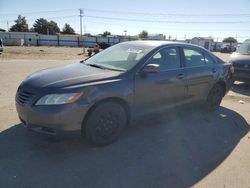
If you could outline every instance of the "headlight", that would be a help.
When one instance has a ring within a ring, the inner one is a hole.
[[[42,97],[36,102],[36,105],[53,105],[64,104],[73,103],[78,99],[81,97],[82,93],[67,93],[65,94],[49,94]]]

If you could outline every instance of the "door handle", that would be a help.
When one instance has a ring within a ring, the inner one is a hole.
[[[177,77],[179,79],[183,79],[184,78],[184,74],[178,74]]]
[[[212,68],[212,72],[215,73],[217,72],[216,68]]]

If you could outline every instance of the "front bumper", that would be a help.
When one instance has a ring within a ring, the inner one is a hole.
[[[241,81],[248,81],[249,83],[250,79],[250,70],[241,70],[235,69],[234,74],[233,76],[234,80]]]
[[[87,106],[81,105],[76,103],[72,104],[59,105],[41,106],[37,106],[25,104],[19,104],[16,100],[16,109],[20,119],[23,124],[28,128],[38,132],[45,133],[53,135],[68,131],[81,131],[82,123],[87,111]]]

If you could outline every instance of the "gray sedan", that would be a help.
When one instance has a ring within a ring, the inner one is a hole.
[[[16,108],[21,121],[27,128],[44,133],[51,134],[56,134],[67,131],[79,131],[86,136],[87,140],[92,143],[99,146],[110,144],[118,138],[130,120],[135,118],[140,115],[167,108],[188,103],[201,102],[208,111],[213,111],[218,108],[223,97],[230,88],[233,70],[231,65],[224,62],[205,49],[200,47],[188,44],[162,41],[134,41],[121,43],[108,48],[84,61],[37,72],[27,77],[18,88],[16,95]]]
[[[237,51],[230,56],[229,62],[233,64],[234,70],[234,80],[236,80],[250,83],[250,39],[248,40],[247,40],[241,45]]]

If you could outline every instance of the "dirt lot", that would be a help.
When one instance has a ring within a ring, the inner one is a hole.
[[[153,114],[147,117],[134,121],[119,141],[107,147],[101,148],[90,147],[84,140],[77,138],[53,139],[26,130],[19,122],[15,109],[14,98],[17,87],[26,76],[35,71],[59,65],[78,61],[83,58],[81,48],[30,47],[9,47],[0,57],[0,187],[93,187],[137,187],[204,187],[250,187],[250,136],[249,132],[250,116],[250,86],[243,83],[236,83],[222,102],[222,107],[215,113],[206,113],[195,107],[188,107],[184,109],[175,109],[159,114]],[[227,60],[228,54],[218,54],[222,58]]]

